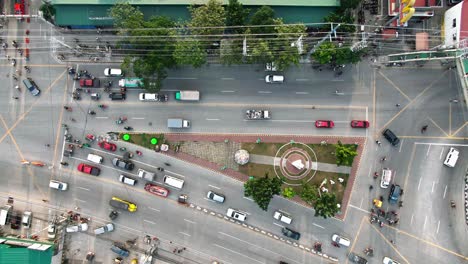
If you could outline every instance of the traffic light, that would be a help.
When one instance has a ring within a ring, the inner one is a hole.
[[[400,24],[404,24],[406,22],[412,17],[415,12],[415,8],[413,6],[415,2],[415,0],[401,0],[400,7],[401,11],[400,20]]]

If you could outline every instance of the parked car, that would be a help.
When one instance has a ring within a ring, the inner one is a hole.
[[[243,212],[230,208],[227,211],[226,215],[229,217],[230,217],[242,222],[246,220],[247,215]]]
[[[392,184],[390,191],[389,197],[388,199],[390,204],[395,204],[397,203],[402,191],[401,187],[398,185]]]
[[[348,256],[348,258],[351,262],[361,264],[366,264],[369,262],[366,259],[352,252],[350,252]]]
[[[112,162],[114,166],[127,170],[133,170],[134,168],[134,164],[131,162],[127,160],[125,160],[118,158],[114,158]]]
[[[50,188],[59,190],[63,191],[67,190],[68,184],[66,183],[54,180],[50,180],[49,185]]]
[[[98,146],[104,149],[111,151],[116,151],[117,147],[115,144],[104,141],[100,141],[98,144]]]
[[[400,141],[398,137],[389,129],[385,129],[387,130],[384,130],[383,135],[393,146],[397,146],[398,145]]]
[[[92,175],[97,176],[100,174],[100,169],[96,167],[83,163],[80,163],[77,167],[78,171]]]
[[[284,81],[284,76],[280,75],[269,75],[265,76],[265,82],[268,83],[283,83]]]
[[[88,230],[88,224],[86,223],[79,223],[81,224],[68,226],[66,228],[66,232],[69,233],[78,232],[80,231],[84,232]]]
[[[295,240],[299,240],[301,235],[300,234],[300,233],[289,228],[285,227],[283,227],[282,230],[283,235],[293,239]]]
[[[332,241],[337,243],[342,246],[349,247],[351,243],[350,239],[349,239],[345,237],[343,237],[337,234],[333,234],[332,237]]]
[[[156,184],[147,183],[144,188],[146,191],[152,194],[164,197],[167,197],[169,193],[169,192],[170,191],[165,188],[155,185]]]
[[[10,225],[11,229],[20,229],[21,225],[21,223],[22,217],[20,212],[18,211],[13,210],[10,215]]]
[[[48,240],[54,240],[56,236],[56,228],[55,224],[51,224],[53,223],[49,224],[47,229],[48,235]]]
[[[105,225],[95,229],[94,232],[95,235],[98,235],[103,234],[107,232],[112,232],[114,229],[114,225],[113,223],[109,223]]]
[[[126,98],[126,93],[122,92],[114,92],[109,94],[109,98],[112,100],[125,100]]]
[[[219,194],[212,191],[208,191],[207,196],[207,198],[216,202],[220,203],[224,203],[225,198],[224,195]]]
[[[384,257],[383,262],[383,264],[400,264],[400,263],[388,257]]]
[[[119,181],[125,184],[133,186],[137,183],[137,180],[134,179],[130,177],[128,177],[124,175],[120,175],[119,177]]]
[[[330,120],[319,120],[315,121],[315,126],[318,128],[333,128],[334,126],[334,122]]]
[[[81,78],[79,81],[80,86],[83,87],[99,87],[100,83],[101,82],[97,79],[87,78]]]
[[[23,214],[21,222],[23,226],[23,228],[28,229],[31,227],[32,220],[33,216],[31,211],[25,211]]]
[[[351,127],[356,128],[368,128],[369,126],[369,122],[364,120],[352,120],[350,124],[351,124]]]
[[[158,94],[154,93],[140,93],[139,96],[139,100],[142,101],[159,101],[159,99]]]
[[[104,71],[104,75],[107,76],[122,76],[123,74],[122,70],[117,68],[106,68]]]

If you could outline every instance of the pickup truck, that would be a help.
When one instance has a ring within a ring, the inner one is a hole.
[[[167,127],[170,128],[189,128],[190,126],[190,122],[191,121],[178,118],[167,119]]]
[[[150,181],[154,181],[155,179],[155,175],[156,177],[155,173],[146,171],[147,170],[139,169],[137,174],[138,176],[139,177],[145,180]]]
[[[269,111],[267,110],[247,110],[246,113],[246,118],[249,120],[261,120],[270,119],[271,117],[271,115]]]
[[[186,101],[199,101],[200,99],[200,95],[199,91],[191,90],[193,91],[186,90],[184,91],[177,91],[175,95],[175,99],[177,100]]]

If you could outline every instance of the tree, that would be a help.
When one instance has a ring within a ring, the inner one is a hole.
[[[223,33],[226,19],[226,14],[223,6],[221,1],[216,0],[209,0],[206,4],[198,7],[192,6],[188,7],[191,14],[191,20],[189,24],[194,35],[220,35]]]
[[[272,25],[274,25],[274,18],[275,14],[273,9],[271,7],[267,6],[263,6],[257,10],[252,16],[250,22],[251,26],[261,26],[259,27],[252,27],[250,31],[254,34],[273,34],[275,31],[273,26]],[[272,36],[265,35],[267,36],[259,36],[267,38]],[[265,25],[270,25],[272,26],[263,26]]]
[[[254,63],[264,64],[273,61],[275,55],[273,53],[270,48],[270,47],[269,43],[265,40],[261,39],[249,39],[248,42],[250,41],[250,42],[249,46],[253,46],[250,56],[250,61]]]
[[[127,33],[127,29],[133,29],[140,28],[144,22],[144,16],[142,12],[138,8],[133,6],[128,3],[117,3],[109,10],[109,15],[113,18],[114,26],[119,29],[121,35]]]
[[[332,217],[337,213],[339,212],[339,208],[337,205],[337,200],[335,195],[327,192],[323,193],[322,193],[320,197],[316,200],[315,205],[314,203],[315,216],[321,216],[324,218]]]
[[[282,195],[286,198],[291,198],[295,196],[296,194],[293,188],[289,187],[287,187],[282,190]]]
[[[353,9],[357,7],[362,0],[341,0],[340,6],[340,10]]]
[[[298,40],[302,37],[306,35],[306,26],[302,24],[292,25],[285,25],[281,19],[275,19],[274,22],[275,26],[274,28],[277,33],[277,38],[271,42],[271,48],[274,52],[274,59],[272,60],[277,66],[279,70],[285,70],[292,65],[298,65],[302,54],[306,47],[298,47]]]
[[[223,39],[222,41],[221,39],[220,52],[220,56],[221,60],[224,65],[238,64],[242,63],[243,59],[242,46],[243,45],[242,40]]]
[[[303,183],[302,185],[302,189],[300,193],[300,196],[302,200],[310,205],[313,205],[315,201],[318,197],[318,187],[314,185],[315,186],[311,186],[306,183]]]
[[[266,211],[270,202],[274,195],[280,194],[281,190],[282,181],[275,177],[270,179],[267,174],[265,177],[259,177],[248,180],[244,185],[244,196],[252,197],[254,201],[258,204],[261,209]]]
[[[50,22],[53,22],[53,17],[55,16],[56,12],[56,10],[50,1],[43,1],[43,3],[40,7],[39,10],[41,11],[44,18],[46,20]]]
[[[354,64],[358,63],[361,59],[362,52],[360,51],[352,51],[350,48],[346,47],[341,47],[343,48],[339,48],[336,50],[335,59],[335,64],[338,65],[346,64],[350,63]]]
[[[324,22],[330,23],[341,24],[339,28],[338,26],[337,32],[347,32],[352,33],[356,31],[356,27],[352,24],[354,24],[354,17],[348,12],[333,12],[328,15],[328,16],[324,17]],[[329,25],[325,25],[324,28],[328,30],[329,29]]]
[[[201,44],[198,40],[190,38],[186,39],[182,39],[177,41],[175,45],[174,57],[178,65],[191,65],[196,68],[200,67],[206,63],[206,53]]]
[[[336,54],[336,46],[334,43],[330,42],[324,42],[319,46],[311,56],[319,63],[322,64],[327,64],[332,62]]]
[[[335,148],[336,162],[338,166],[343,165],[347,166],[351,166],[354,160],[354,158],[357,154],[356,147],[357,149],[356,145],[343,145],[341,141],[338,141],[338,144],[335,145]]]
[[[250,10],[249,9],[245,9],[242,4],[237,0],[229,0],[229,2],[227,6],[226,7],[226,25],[232,27],[236,27],[228,30],[235,33],[240,34],[244,33],[245,29],[243,26],[245,25],[248,16],[250,12]]]

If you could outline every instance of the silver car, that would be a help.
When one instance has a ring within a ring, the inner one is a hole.
[[[225,197],[223,195],[219,194],[216,193],[212,191],[208,191],[207,196],[207,198],[216,202],[220,203],[224,203]]]

